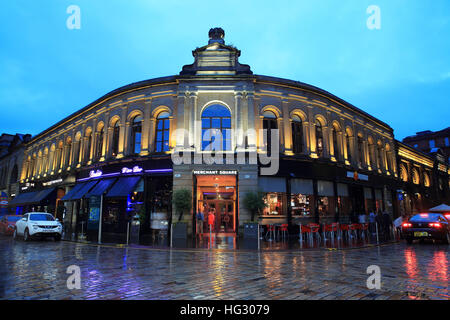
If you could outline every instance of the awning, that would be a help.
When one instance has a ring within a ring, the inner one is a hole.
[[[22,193],[18,195],[12,200],[9,202],[9,206],[16,206],[25,204],[39,192],[28,192],[26,193]]]
[[[116,178],[112,178],[110,179],[103,179],[99,180],[97,184],[91,191],[84,195],[87,198],[94,196],[100,196],[109,189],[112,184],[117,180]]]
[[[61,198],[61,201],[69,201],[74,200],[73,198],[80,190],[85,184],[83,183],[79,183],[81,184],[76,184],[70,191]]]
[[[126,197],[135,190],[135,189],[141,178],[142,177],[122,177],[118,179],[110,190],[106,195],[106,197]]]
[[[49,197],[51,193],[56,189],[54,188],[50,188],[39,191],[37,191],[20,194],[12,200],[9,204],[11,206],[20,206],[39,203]]]
[[[97,184],[97,180],[93,181],[89,181],[82,184],[81,188],[79,188],[77,192],[72,196],[71,200],[78,200],[82,198],[87,193]]]
[[[450,212],[450,206],[449,206],[445,204],[441,204],[441,205],[434,207],[428,210],[431,212]]]

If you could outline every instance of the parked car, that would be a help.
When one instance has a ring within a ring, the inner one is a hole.
[[[22,215],[4,215],[0,220],[0,233],[4,234],[5,235],[9,235],[13,234],[16,222],[22,218]]]
[[[61,240],[62,227],[61,223],[56,219],[54,218],[52,214],[44,212],[33,212],[24,214],[22,219],[18,220],[16,223],[13,235],[14,239],[17,239],[18,236],[23,236],[24,241],[28,241],[33,237],[38,237],[42,238],[47,237],[53,237],[57,241]]]
[[[438,213],[421,213],[415,215],[409,219],[409,221],[402,223],[402,229],[403,235],[409,245],[416,239],[426,240],[425,239],[441,240],[445,243],[450,244],[450,223],[448,219],[443,215]]]

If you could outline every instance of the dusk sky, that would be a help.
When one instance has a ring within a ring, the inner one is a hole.
[[[240,63],[250,64],[253,73],[301,81],[324,89],[356,106],[392,126],[397,140],[424,130],[439,130],[450,126],[450,0],[421,1],[407,0],[383,1],[379,0],[319,1],[159,1],[52,0],[25,1],[2,1],[0,20],[0,133],[30,133],[35,135],[112,90],[130,83],[152,78],[178,74],[183,65],[193,63],[192,50],[208,43],[208,32],[211,27],[222,27],[225,31],[225,41],[241,50]],[[66,21],[70,15],[65,10],[72,4],[81,7],[81,29],[67,29]],[[381,11],[381,29],[371,31],[365,23],[370,16],[366,11],[369,5],[377,5]]]

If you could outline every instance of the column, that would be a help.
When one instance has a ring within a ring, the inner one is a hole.
[[[233,112],[232,118],[234,123],[232,126],[233,133],[238,133],[232,135],[232,150],[241,151],[245,149],[245,143],[243,131],[243,120],[245,117],[243,113],[242,102],[243,94],[237,90],[235,93],[235,106]]]
[[[145,100],[144,105],[144,113],[142,126],[141,143],[141,150],[140,154],[141,156],[145,156],[149,154],[150,141],[149,136],[150,132],[150,128],[151,106],[152,100],[153,99],[149,98]]]
[[[118,153],[116,158],[119,159],[124,157],[125,151],[126,146],[128,141],[128,135],[126,134],[128,130],[129,123],[127,121],[127,114],[128,104],[124,104],[121,109],[121,115],[120,122],[119,126],[120,126],[119,136],[119,140]]]
[[[252,92],[247,92],[246,98],[247,102],[247,111],[248,115],[247,118],[247,122],[244,126],[245,134],[247,133],[247,130],[251,129],[255,130],[256,129],[255,118],[255,110],[254,93]],[[256,136],[253,137],[249,136],[248,139],[248,148],[251,150],[255,150],[256,152],[257,141],[257,137],[258,133],[256,131]]]

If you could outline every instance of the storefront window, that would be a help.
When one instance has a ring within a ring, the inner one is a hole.
[[[364,188],[365,209],[365,214],[368,214],[376,209],[374,200],[372,194],[372,189],[370,188]],[[357,214],[360,214],[358,211]]]
[[[319,215],[319,217],[331,217],[335,216],[335,202],[333,182],[327,181],[320,181],[320,179],[317,183],[318,191],[317,207]]]
[[[337,204],[339,212],[340,220],[342,222],[346,222],[345,219],[351,215],[352,209],[352,202],[349,196],[348,188],[347,184],[338,183],[337,186]]]
[[[284,193],[279,193],[273,192],[275,193],[266,193],[264,199],[265,205],[266,203],[266,207],[263,211],[263,215],[283,215],[284,213],[284,208],[286,201],[286,194]]]
[[[291,212],[293,217],[309,217],[313,216],[314,209],[313,207],[314,203],[314,199],[313,195],[297,194],[291,194]]]

